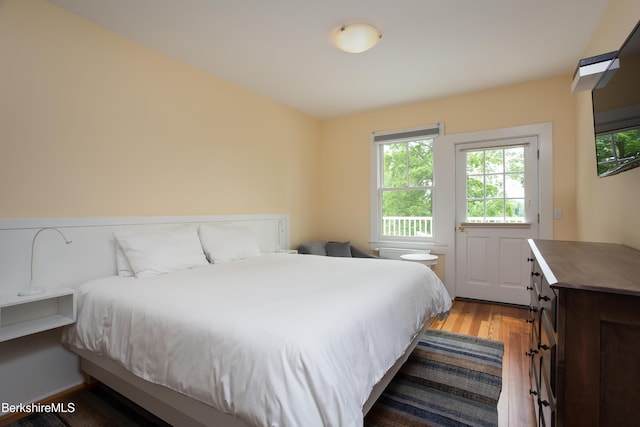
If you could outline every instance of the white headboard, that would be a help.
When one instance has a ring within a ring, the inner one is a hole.
[[[262,252],[271,252],[288,249],[290,244],[289,215],[229,215],[225,216],[126,217],[49,218],[45,219],[0,219],[0,295],[17,292],[28,287],[31,265],[31,247],[34,236],[40,229],[51,227],[58,229],[74,243],[66,245],[62,237],[53,230],[44,230],[37,238],[34,251],[33,280],[34,287],[75,287],[91,279],[116,274],[114,231],[125,229],[162,228],[168,225],[189,223],[196,224],[211,223],[240,225],[250,230],[255,236]]]

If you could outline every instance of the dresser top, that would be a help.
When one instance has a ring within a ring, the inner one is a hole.
[[[528,241],[543,271],[548,269],[555,278],[555,283],[551,283],[553,278],[547,277],[551,286],[557,288],[575,289],[640,296],[640,251],[619,244],[567,241],[545,240],[536,239]]]

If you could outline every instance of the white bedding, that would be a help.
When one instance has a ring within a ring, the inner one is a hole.
[[[386,260],[324,257],[308,255],[272,254],[241,261],[206,266],[142,279],[111,277],[91,281],[78,288],[78,321],[64,332],[64,341],[71,346],[95,352],[112,359],[139,377],[170,388],[238,417],[248,424],[258,426],[363,426],[362,407],[373,387],[401,355],[428,317],[448,311],[452,305],[446,289],[431,270],[419,263]]]

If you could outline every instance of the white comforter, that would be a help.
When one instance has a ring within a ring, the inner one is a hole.
[[[418,263],[388,260],[322,257],[307,255],[273,254],[233,263],[212,265],[144,279],[109,277],[88,282],[78,289],[78,319],[76,324],[65,331],[64,341],[71,346],[95,352],[112,359],[138,376],[185,394],[256,426],[361,426],[363,422],[362,406],[374,386],[401,355],[427,318],[450,310],[451,301],[444,287],[432,271]]]

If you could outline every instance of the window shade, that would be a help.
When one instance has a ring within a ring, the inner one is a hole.
[[[415,129],[403,131],[388,133],[373,133],[373,141],[377,143],[382,142],[386,142],[396,140],[401,140],[414,139],[422,137],[431,137],[440,135],[440,125],[438,125],[426,127],[426,128]]]

